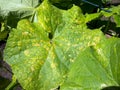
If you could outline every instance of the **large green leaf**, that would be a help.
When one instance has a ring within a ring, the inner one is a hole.
[[[79,54],[75,61],[70,68],[70,72],[68,74],[67,80],[62,84],[61,89],[62,90],[96,90],[100,90],[106,87],[113,86],[119,86],[120,84],[120,70],[119,72],[120,66],[120,59],[119,61],[120,56],[119,52],[120,48],[120,40],[118,39],[112,38],[103,43],[100,43],[95,46],[90,46],[92,47],[87,48]],[[119,89],[115,89],[113,90],[117,90]],[[109,89],[112,90],[114,89]]]
[[[16,27],[17,23],[20,19],[24,18],[28,17],[27,18],[31,16],[34,16],[34,11],[35,7],[39,5],[40,1],[39,3],[39,0],[0,0],[0,21],[5,22],[6,26],[7,29],[9,26],[9,29]]]
[[[36,7],[36,11],[33,23],[32,23],[28,20],[21,20],[18,24],[17,29],[13,29],[10,34],[7,43],[4,53],[4,59],[11,67],[15,76],[18,80],[24,89],[29,90],[51,90],[58,87],[62,85],[63,89],[68,87],[69,89],[69,86],[65,86],[69,78],[72,77],[73,74],[70,73],[74,72],[72,68],[73,67],[74,69],[74,64],[79,61],[80,53],[86,48],[92,45],[97,47],[96,45],[101,42],[106,41],[107,41],[100,30],[91,30],[87,29],[85,22],[85,18],[82,13],[80,9],[76,6],[73,6],[71,9],[67,10],[61,10],[53,6],[46,0],[37,8]],[[89,87],[89,83],[86,87],[86,83],[82,88]],[[82,58],[86,60],[87,58],[88,57],[83,58],[81,54],[81,58]],[[79,66],[75,66],[80,68],[83,66],[81,65]],[[97,73],[97,76],[99,76],[97,72],[93,70],[93,71]],[[95,87],[99,88],[99,84]],[[78,80],[82,80],[79,77]],[[88,52],[89,54],[89,50],[88,48]],[[83,55],[85,55],[84,53],[83,51]],[[102,61],[99,63],[103,63]],[[96,66],[94,67],[98,67],[100,66]],[[103,72],[105,75],[106,73]],[[82,82],[85,83],[86,81]],[[90,87],[92,88],[91,84]],[[103,69],[102,68],[101,73]],[[83,72],[86,73],[88,72]],[[69,77],[68,79],[66,78]]]
[[[34,7],[38,5],[39,4],[39,0],[0,0],[0,10],[1,14],[0,12],[0,17],[6,17],[10,15],[10,13],[18,14],[18,17],[23,18],[23,17],[31,15],[31,13]]]
[[[17,22],[21,19],[24,18],[28,17],[27,18],[31,16],[34,16],[34,11],[35,7],[39,5],[40,3],[39,1],[41,0],[0,0],[0,21],[5,22],[6,26],[5,28],[9,28],[9,29],[14,28],[17,26]]]

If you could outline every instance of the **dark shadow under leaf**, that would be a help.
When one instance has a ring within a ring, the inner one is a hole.
[[[95,30],[94,29],[98,29],[98,28],[101,28],[101,30],[104,34],[107,34],[111,36],[116,36],[116,37],[120,37],[120,27],[117,27],[115,22],[114,22],[114,20],[112,20],[106,17],[103,18],[97,18],[97,19],[95,19],[87,23],[87,25],[89,29]],[[102,27],[102,28],[101,27]]]
[[[100,90],[120,90],[120,87],[118,86],[109,86],[111,87],[106,87]]]

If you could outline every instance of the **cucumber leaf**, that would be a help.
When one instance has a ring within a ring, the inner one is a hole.
[[[119,68],[120,70],[120,63],[119,65],[120,59],[119,61],[120,56],[119,52],[120,44],[120,40],[115,38],[111,38],[105,42],[100,43],[95,46],[92,46],[87,48],[81,52],[80,53],[73,64],[72,64],[70,68],[70,72],[68,74],[67,80],[62,84],[61,89],[62,90],[74,90],[72,89],[81,90],[81,89],[88,90],[100,90],[106,87],[113,86],[119,86],[120,84],[120,76],[119,78],[120,73]]]
[[[23,18],[27,18],[31,16],[34,16],[34,11],[35,7],[36,7],[40,4],[39,0],[0,0],[0,22],[5,22],[6,24],[6,29],[8,26],[11,31],[11,28],[15,28],[17,26],[17,22],[21,19]]]
[[[74,68],[74,64],[79,61],[79,57],[83,59],[82,55],[78,55],[83,52],[83,56],[87,47],[88,48],[91,46],[95,46],[97,50],[97,45],[102,42],[107,41],[103,34],[100,30],[93,30],[87,29],[85,18],[81,11],[80,7],[74,6],[68,10],[62,10],[57,8],[52,5],[46,0],[35,10],[35,16],[33,22],[31,22],[27,19],[21,20],[18,24],[17,28],[12,30],[10,33],[5,50],[4,51],[4,59],[11,67],[15,77],[16,77],[23,88],[23,89],[30,90],[53,90],[60,87],[64,90],[65,88],[69,88],[69,86],[66,86],[68,80],[72,78],[73,74],[70,73],[74,72],[76,72],[71,70],[77,70],[75,69]],[[94,90],[94,86],[87,84],[87,86],[84,86],[80,88],[83,89],[90,86],[92,90],[93,88]],[[103,69],[100,68],[101,72],[101,73],[106,74]],[[75,66],[80,68],[83,66],[81,65],[77,66]],[[99,88],[99,84],[95,86],[97,87],[95,88]],[[111,84],[117,84],[111,81]],[[92,62],[88,66],[93,65]],[[80,74],[76,73],[76,77]],[[78,76],[78,81],[81,80]],[[100,63],[104,63],[102,60]],[[107,82],[106,78],[105,80],[102,80]],[[74,88],[77,88],[76,84]],[[103,46],[99,46],[98,48],[102,47]],[[97,72],[97,77],[99,73]],[[99,67],[100,65],[99,66],[95,66],[95,67]],[[89,49],[88,49],[88,53],[89,53]],[[83,58],[87,59],[87,57]],[[105,67],[103,64],[103,68]],[[92,70],[93,72],[93,68],[91,68]],[[85,83],[86,81],[82,82]],[[83,72],[86,73],[88,72]]]
[[[23,17],[31,15],[31,12],[33,9],[35,7],[39,4],[39,0],[1,0],[0,3],[0,10],[1,14],[0,12],[0,17],[6,18],[7,17],[11,14],[9,13],[16,13],[18,17],[23,18]]]

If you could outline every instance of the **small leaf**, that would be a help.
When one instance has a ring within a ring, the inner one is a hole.
[[[117,27],[120,27],[120,15],[113,15],[114,19],[115,22]]]
[[[4,31],[0,31],[0,41],[3,40],[5,40],[6,39],[9,32],[10,31],[5,30]]]
[[[101,17],[103,15],[100,13],[96,13],[92,14],[88,14],[84,15],[86,16],[85,20],[86,19],[85,21],[86,23],[94,19]]]

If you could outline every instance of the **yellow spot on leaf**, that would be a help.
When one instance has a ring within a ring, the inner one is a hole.
[[[52,69],[56,68],[56,64],[54,63],[52,63],[51,66]]]
[[[21,46],[22,44],[23,43],[19,41],[18,44],[18,46]]]
[[[70,59],[70,62],[74,62],[74,60],[72,59]]]
[[[25,50],[24,53],[26,56],[29,56],[29,50]]]
[[[68,45],[69,48],[71,44],[70,43],[66,44]]]
[[[27,77],[28,82],[31,82],[32,80],[33,79],[29,77],[28,79]]]
[[[28,32],[23,32],[22,35],[28,35],[30,33]]]
[[[40,46],[40,44],[36,43],[34,44],[32,45],[34,46]]]
[[[32,72],[35,71],[34,67],[32,66],[31,65],[31,70]]]

